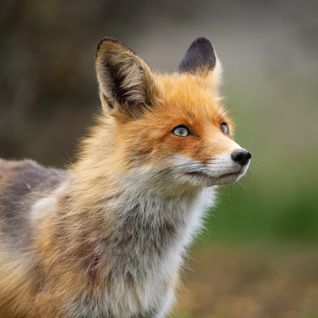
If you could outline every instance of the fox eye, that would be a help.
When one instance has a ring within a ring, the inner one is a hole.
[[[186,137],[190,134],[189,130],[186,126],[182,125],[175,127],[172,132],[175,135],[181,137]]]
[[[223,122],[220,127],[221,127],[222,132],[227,135],[228,133],[229,135],[229,130],[228,125],[224,122]]]

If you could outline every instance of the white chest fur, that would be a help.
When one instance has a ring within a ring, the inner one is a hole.
[[[163,201],[155,198],[139,198],[138,204],[123,206],[117,222],[118,228],[116,240],[117,244],[110,247],[110,256],[120,250],[119,258],[113,258],[112,266],[117,276],[115,287],[110,291],[106,291],[107,308],[111,307],[111,310],[115,317],[133,317],[134,314],[151,312],[150,317],[164,317],[165,312],[169,309],[173,301],[174,292],[171,284],[181,265],[185,249],[192,241],[194,235],[200,227],[204,210],[214,202],[214,192],[211,188],[199,191],[193,198],[185,198],[178,200],[172,199]],[[127,274],[134,285],[133,289],[126,288]],[[118,304],[118,299],[122,299],[123,303]]]

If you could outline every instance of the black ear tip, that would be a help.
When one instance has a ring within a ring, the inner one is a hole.
[[[103,38],[98,42],[96,49],[96,52],[98,52],[102,45],[106,42],[120,43],[119,42],[117,39],[110,36],[107,36]]]
[[[191,44],[190,48],[197,47],[201,49],[212,51],[214,51],[212,43],[206,38],[204,37],[199,37]]]
[[[211,43],[207,38],[203,37],[199,37],[194,41],[192,42],[178,68],[178,72],[186,72],[195,73],[204,70],[213,70],[215,66],[216,62],[216,58],[215,53],[213,47]]]
[[[203,44],[210,44],[211,46],[211,42],[205,37],[198,37],[194,42],[200,43]]]

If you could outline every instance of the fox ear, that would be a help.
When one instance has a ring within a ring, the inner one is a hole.
[[[183,73],[189,72],[190,73],[207,72],[212,71],[215,67],[217,58],[212,45],[208,39],[202,37],[195,40],[190,46],[187,51],[178,68],[178,72]]]
[[[150,107],[153,103],[156,95],[156,89],[154,77],[150,69],[136,54],[113,38],[108,37],[101,40],[97,48],[95,65],[98,79],[102,104],[104,108],[107,107],[111,109],[118,110],[123,113],[132,117],[138,117],[145,109]]]

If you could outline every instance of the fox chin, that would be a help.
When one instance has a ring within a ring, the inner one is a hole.
[[[18,161],[0,160],[0,317],[53,318],[99,318],[164,318],[171,310],[180,280],[179,275],[186,249],[200,228],[205,208],[213,205],[216,186],[236,182],[247,172],[252,155],[233,140],[233,124],[226,111],[219,93],[221,65],[210,41],[205,38],[198,38],[191,44],[176,71],[170,74],[164,74],[153,71],[138,55],[115,39],[108,37],[101,40],[96,51],[96,71],[102,108],[97,121],[80,145],[77,160],[64,170],[44,167],[30,160]]]

